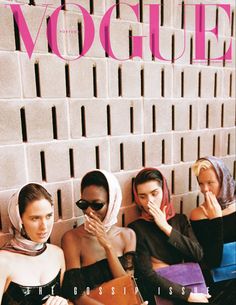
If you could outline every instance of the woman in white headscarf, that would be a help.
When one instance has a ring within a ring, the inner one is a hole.
[[[81,181],[81,199],[75,203],[83,212],[85,216],[85,223],[77,228],[67,232],[63,238],[62,246],[65,254],[66,262],[66,270],[64,281],[64,290],[66,297],[72,300],[76,304],[100,305],[101,303],[85,294],[86,287],[92,289],[99,286],[103,283],[115,278],[121,277],[133,269],[133,260],[136,243],[136,239],[134,231],[128,228],[122,228],[115,225],[117,221],[117,217],[120,207],[122,198],[120,186],[114,175],[102,170],[96,170],[86,174]],[[108,299],[106,304],[110,304]]]
[[[60,285],[64,272],[65,266],[63,253],[61,249],[55,245],[47,244],[47,241],[50,236],[53,225],[54,219],[53,205],[51,196],[42,185],[34,183],[29,183],[23,187],[10,198],[8,209],[9,216],[11,223],[13,236],[9,243],[3,246],[0,250],[0,305],[16,305],[20,304],[29,305],[64,305],[68,304],[67,300],[59,296],[60,294]]]

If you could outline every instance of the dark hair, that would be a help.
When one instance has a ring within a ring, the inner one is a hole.
[[[105,176],[102,172],[98,171],[95,170],[88,173],[82,178],[81,185],[81,191],[82,193],[84,189],[89,186],[94,185],[99,187],[103,187],[106,191],[108,195],[108,199],[109,197],[109,186],[107,180]]]
[[[45,199],[49,201],[51,205],[53,205],[52,198],[51,196],[44,187],[38,184],[33,183],[29,183],[21,189],[18,200],[19,206],[19,212],[21,217],[29,204],[34,201],[37,200]]]
[[[137,186],[146,182],[155,180],[156,181],[160,184],[161,188],[162,186],[162,177],[161,173],[158,170],[154,169],[149,169],[145,170],[145,169],[139,172],[135,178],[134,181],[135,188],[137,188]]]

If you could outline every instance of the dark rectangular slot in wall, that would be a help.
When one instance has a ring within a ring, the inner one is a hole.
[[[133,42],[132,37],[133,33],[132,35],[132,29],[130,29],[129,32],[129,57],[131,58],[132,57],[133,49]]]
[[[165,164],[165,141],[163,138],[162,143],[162,164]]]
[[[110,105],[107,105],[107,134],[110,135],[111,135],[111,116],[110,109]]]
[[[83,50],[83,39],[82,35],[83,37],[82,30],[82,23],[80,22],[79,21],[77,25],[78,35],[78,40],[79,54],[81,54]]]
[[[190,166],[189,171],[189,181],[188,188],[189,192],[192,191],[192,170]]]
[[[175,174],[174,170],[172,170],[171,175],[171,193],[174,194],[175,190],[175,186],[174,188],[175,182]]]
[[[14,31],[15,45],[15,50],[16,50],[20,51],[21,49],[21,45],[20,38],[19,29],[16,21],[15,18],[18,19],[18,15],[16,12],[13,16]]]
[[[184,162],[184,140],[182,136],[181,139],[181,152],[180,161],[183,162]]]
[[[0,231],[2,231],[2,222],[1,213],[0,216]]]
[[[224,104],[222,104],[221,107],[221,127],[224,127]]]
[[[191,131],[192,127],[192,105],[189,105],[189,128]]]
[[[61,4],[62,8],[60,9],[65,10],[66,10],[66,7],[65,0],[61,0]]]
[[[200,148],[201,150],[200,143],[201,145],[200,141],[200,137],[198,137],[197,148],[197,157],[199,160],[200,156]]]
[[[152,107],[152,132],[156,132],[156,107],[154,104]]]
[[[230,155],[230,145],[231,143],[230,138],[231,138],[230,134],[228,134],[227,145],[227,155]]]
[[[69,65],[67,64],[65,64],[65,73],[66,89],[66,96],[69,97],[71,96],[70,87],[70,80]]]
[[[193,60],[193,39],[191,36],[190,43],[190,63],[192,66]]]
[[[185,6],[184,1],[182,1],[181,6],[181,29],[184,29],[185,17]]]
[[[134,131],[134,111],[133,107],[130,107],[130,133],[133,133]]]
[[[34,65],[35,78],[36,90],[36,95],[37,97],[41,97],[41,91],[40,82],[39,67],[39,63],[36,62]]]
[[[176,106],[172,105],[172,130],[175,130],[175,107]]]
[[[70,174],[71,178],[74,178],[75,174],[74,176],[74,153],[73,149],[69,149],[69,154],[70,168]]]
[[[142,165],[144,168],[146,163],[145,160],[145,143],[143,140],[142,145]]]
[[[125,214],[123,212],[122,217],[122,227],[125,227]]]
[[[216,140],[216,136],[214,134],[213,137],[213,144],[212,155],[215,156]]]
[[[97,97],[97,69],[95,64],[93,67],[93,96],[96,97]]]
[[[94,14],[94,0],[90,0],[90,13],[91,15]]]
[[[109,58],[109,27],[107,26],[104,27],[105,43],[105,57],[108,58]]]
[[[207,63],[208,67],[210,64],[211,50],[211,43],[209,39],[208,42],[208,49],[207,53],[208,51],[207,55],[208,53],[207,58]]]
[[[144,69],[143,67],[140,71],[141,86],[141,96],[144,96]]]
[[[161,16],[160,21],[160,25],[163,26],[164,24],[164,0],[161,0],[161,12],[160,13],[161,15],[160,18]]]
[[[96,169],[100,169],[100,151],[99,146],[96,146],[95,149],[96,165]]]
[[[62,217],[62,201],[61,190],[57,190],[57,198],[58,212],[58,216],[60,220]]]
[[[124,146],[122,142],[120,145],[120,169],[123,170],[124,168]]]
[[[135,179],[136,178],[132,177],[131,182],[131,192],[132,202],[134,202],[135,201],[133,189]]]
[[[217,96],[217,73],[215,73],[214,76],[214,98],[218,97]]]
[[[153,61],[155,61],[155,55],[154,57],[155,51],[155,35],[153,34],[150,36],[152,37],[151,44],[152,60]]]
[[[45,156],[45,152],[43,151],[40,152],[41,168],[41,172],[42,180],[45,181],[46,181],[46,167]]]
[[[234,11],[232,11],[231,24],[231,35],[233,38],[234,34],[234,20],[235,14],[234,16]]]
[[[172,47],[171,50],[171,62],[174,63],[175,61],[175,35],[172,35],[171,42]]]
[[[206,108],[206,128],[209,128],[209,106],[207,103]]]
[[[119,66],[118,71],[118,96],[122,96],[122,73],[121,66]]]
[[[119,19],[120,17],[120,1],[118,0],[116,0],[116,18]]]
[[[229,87],[229,97],[232,97],[232,73],[230,73]]]
[[[22,139],[23,142],[27,142],[27,128],[26,119],[25,110],[26,109],[22,108],[20,110],[21,123]]]
[[[35,6],[35,1],[33,0],[29,0],[29,5],[31,6]]]
[[[161,74],[161,97],[165,97],[165,74],[164,69],[162,69]]]
[[[86,120],[85,116],[86,118],[85,112],[85,108],[83,105],[81,108],[81,122],[82,136],[86,137]]]
[[[199,72],[198,77],[198,96],[200,99],[201,95],[201,72]]]
[[[181,197],[180,204],[180,214],[183,214],[183,199]]]
[[[184,73],[182,70],[181,75],[181,96],[183,99],[184,95]]]
[[[196,200],[196,207],[199,207],[199,195],[197,195]]]
[[[223,67],[225,67],[225,60],[226,46],[226,42],[224,42],[223,47]]]
[[[215,25],[216,23],[216,28],[218,28],[219,20],[219,10],[217,6],[216,11],[216,20]]]
[[[56,108],[54,105],[52,108],[52,119],[53,135],[53,139],[58,139],[57,126],[57,117]]]
[[[234,161],[233,170],[233,177],[235,181],[236,179],[236,160]]]
[[[48,41],[48,52],[51,53],[52,53],[52,50],[50,45]],[[47,17],[46,19],[47,27],[48,29],[48,25],[50,18],[50,17]],[[51,37],[51,32],[50,35]]]
[[[139,0],[139,16],[140,18],[139,17],[140,22],[143,22],[143,0]]]

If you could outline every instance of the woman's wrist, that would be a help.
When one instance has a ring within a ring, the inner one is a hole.
[[[172,226],[167,223],[162,229],[163,232],[168,236],[170,236],[172,231]]]

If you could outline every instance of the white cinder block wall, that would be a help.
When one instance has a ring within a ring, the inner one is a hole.
[[[131,46],[129,35],[144,35],[143,59],[137,58],[131,60],[119,61],[107,57],[99,39],[99,26],[105,11],[118,1],[112,0],[101,0],[97,1],[79,0],[73,1],[82,6],[91,13],[95,27],[95,40],[89,52],[82,58],[72,61],[79,53],[83,36],[78,34],[83,23],[81,11],[74,6],[70,5],[60,12],[58,22],[58,43],[60,51],[67,60],[63,60],[50,52],[46,36],[47,19],[62,2],[54,0],[43,21],[41,30],[31,59],[29,58],[22,40],[17,32],[9,6],[3,4],[16,3],[24,3],[22,9],[34,42],[44,10],[43,2],[39,0],[23,1],[0,1],[0,203],[0,245],[9,237],[7,210],[8,199],[19,186],[30,181],[42,183],[53,195],[55,206],[55,226],[50,242],[60,245],[61,236],[64,232],[82,222],[81,212],[76,208],[74,202],[80,198],[79,184],[81,178],[87,171],[98,168],[112,171],[120,181],[123,193],[123,202],[119,217],[119,225],[125,225],[137,216],[136,208],[132,201],[131,182],[138,170],[144,166],[154,166],[160,168],[167,178],[176,210],[188,214],[200,201],[197,183],[191,171],[191,165],[196,158],[207,155],[214,155],[222,158],[235,176],[235,158],[235,24],[236,14],[234,1],[213,0],[200,2],[210,4],[231,4],[230,21],[227,20],[225,13],[214,5],[206,8],[206,27],[211,30],[217,23],[219,27],[219,39],[217,43],[214,34],[206,33],[206,54],[212,58],[221,56],[232,40],[233,58],[232,62],[208,60],[204,62],[194,61],[195,40],[193,7],[187,5],[183,10],[183,0],[139,0],[125,1],[130,4],[139,4],[141,8],[141,22],[137,22],[134,14],[128,6],[120,5],[112,16],[111,27],[111,40],[113,51],[118,58],[128,58]],[[172,58],[182,53],[184,42],[183,20],[186,20],[186,46],[184,54],[177,60],[168,61],[154,60],[149,47],[149,10],[147,4],[163,3],[161,14],[160,44],[162,57]],[[192,4],[197,2],[190,0],[184,4]]]

